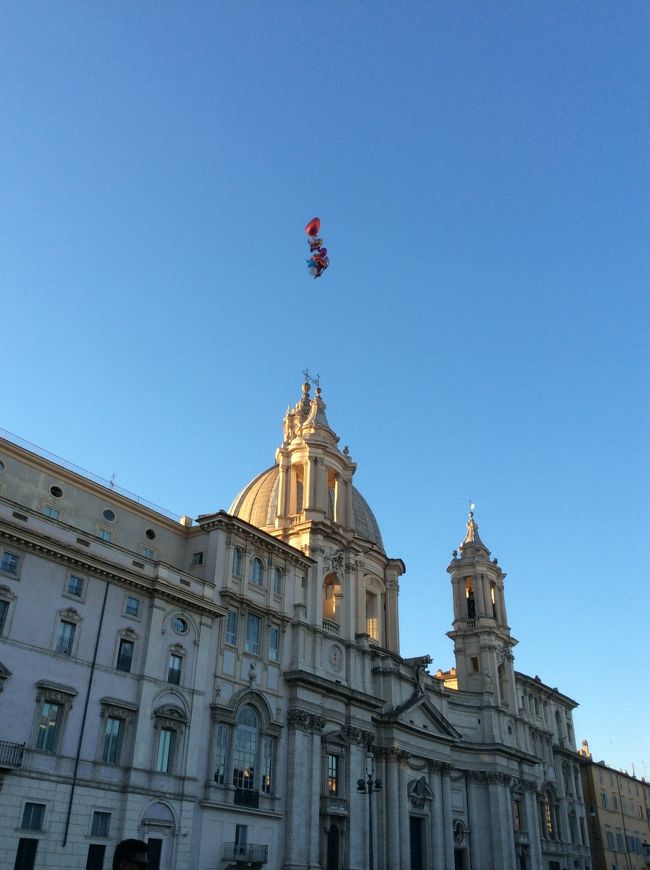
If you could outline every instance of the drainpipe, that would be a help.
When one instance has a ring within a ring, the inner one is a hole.
[[[95,669],[99,643],[104,617],[109,585],[108,580],[106,583],[93,655],[89,676],[86,696],[76,754],[71,787],[66,817],[62,846],[65,847],[67,843],[69,829],[80,758],[82,744],[85,728],[91,690]]]

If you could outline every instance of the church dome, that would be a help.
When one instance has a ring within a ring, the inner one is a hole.
[[[278,466],[274,465],[253,479],[236,497],[230,507],[228,512],[263,530],[274,528],[278,502],[279,472]],[[384,552],[383,542],[377,521],[367,502],[356,488],[352,485],[352,505],[356,535],[378,547],[379,551]]]

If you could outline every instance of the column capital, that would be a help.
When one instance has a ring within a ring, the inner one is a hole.
[[[287,720],[289,728],[302,730],[306,732],[321,733],[326,725],[326,719],[322,717],[305,710],[296,708],[289,710]]]

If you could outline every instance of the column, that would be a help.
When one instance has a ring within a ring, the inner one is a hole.
[[[490,817],[492,832],[492,859],[495,866],[500,867],[514,867],[516,859],[512,826],[512,811],[509,785],[511,777],[501,774],[493,773],[488,775],[488,782]]]
[[[304,727],[307,723],[308,714],[300,710],[290,710],[288,722],[289,726],[288,737],[287,806],[286,825],[285,860],[284,869],[289,870],[307,867],[308,843],[305,833],[312,822],[309,816],[309,786],[310,776],[305,776],[305,763],[309,758],[311,741]]]
[[[355,728],[349,728],[346,733],[349,740],[348,763],[349,825],[349,847],[348,864],[349,870],[366,870],[368,863],[367,839],[368,833],[367,796],[357,791],[357,780],[365,777],[365,747],[362,743],[362,735],[360,730]],[[343,865],[343,855],[340,861]]]
[[[320,857],[320,818],[321,772],[321,734],[325,725],[325,719],[317,716],[311,716],[311,755],[310,792],[311,803],[310,812],[310,828],[308,832],[309,840],[309,868],[321,868]]]
[[[452,764],[442,764],[442,803],[444,853],[444,859],[443,868],[451,868],[455,866],[454,858],[453,824],[451,790],[451,776]]]
[[[282,518],[286,518],[289,513],[290,477],[290,465],[285,461],[281,461],[279,466],[278,500],[276,522]]]
[[[406,763],[409,756],[409,752],[400,752],[398,756],[399,786],[398,800],[399,804],[400,836],[400,862],[399,867],[407,868],[410,867],[410,819],[408,799],[408,780],[409,772]]]
[[[397,751],[395,747],[391,747],[387,753],[386,762],[387,778],[386,785],[387,843],[388,860],[385,865],[389,868],[396,868],[400,866],[399,797],[399,777]]]
[[[345,482],[345,529],[354,529],[354,518],[352,496],[352,486],[351,481],[346,480]]]
[[[544,867],[542,855],[539,807],[537,791],[536,793],[534,786],[526,789],[525,794],[526,828],[528,833],[530,848],[531,870],[540,870]]]
[[[430,777],[430,786],[434,795],[433,800],[433,808],[431,816],[432,824],[433,856],[433,870],[445,870],[444,823],[443,815],[442,786],[441,772],[439,763],[435,762],[433,764],[434,769]]]
[[[338,524],[345,525],[344,520],[343,490],[340,475],[337,474],[335,478],[334,493],[334,497],[333,520]]]
[[[481,803],[479,791],[480,787],[479,782],[480,773],[476,772],[469,772],[467,777],[468,818],[470,853],[470,865],[473,870],[483,870],[483,864],[481,860],[481,836],[480,825],[481,813],[480,811]]]

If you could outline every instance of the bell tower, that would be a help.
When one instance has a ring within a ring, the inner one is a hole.
[[[504,591],[505,574],[498,565],[497,558],[490,559],[490,552],[481,540],[472,510],[470,510],[464,540],[456,552],[447,570],[451,576],[454,618],[452,631],[447,634],[453,640],[459,690],[483,692],[491,694],[494,702],[515,711],[516,707],[513,648],[517,642],[511,635],[507,620]]]

